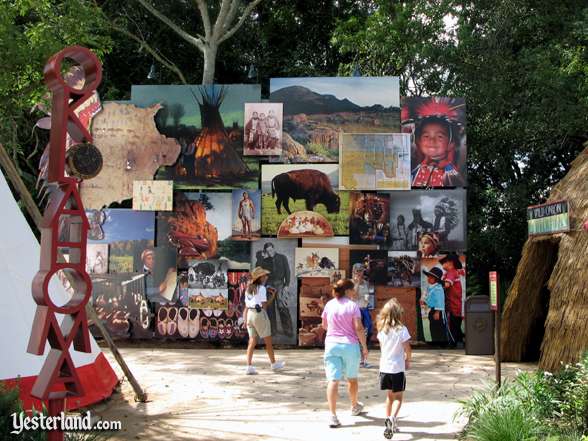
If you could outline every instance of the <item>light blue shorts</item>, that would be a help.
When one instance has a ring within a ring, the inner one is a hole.
[[[360,345],[358,344],[331,343],[326,345],[324,356],[325,369],[327,380],[332,381],[338,381],[344,378],[349,379],[356,379],[358,376],[361,356]]]

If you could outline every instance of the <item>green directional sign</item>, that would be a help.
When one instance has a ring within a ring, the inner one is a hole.
[[[567,200],[533,206],[527,208],[528,230],[528,235],[534,235],[551,234],[570,231],[569,212],[569,205]]]

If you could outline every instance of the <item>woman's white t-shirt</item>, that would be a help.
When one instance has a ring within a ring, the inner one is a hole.
[[[387,373],[399,373],[405,371],[405,353],[403,344],[411,339],[407,327],[403,326],[402,327],[389,329],[388,333],[380,332],[377,335],[381,347],[380,372]]]
[[[245,296],[245,303],[246,307],[251,308],[255,308],[256,305],[262,306],[262,303],[267,301],[266,287],[260,284],[257,289],[257,293],[255,294],[250,293],[246,289]]]

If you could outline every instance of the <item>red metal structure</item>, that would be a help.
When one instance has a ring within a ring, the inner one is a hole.
[[[48,184],[53,187],[43,219],[41,230],[41,247],[40,268],[33,280],[32,294],[37,306],[28,347],[28,353],[39,355],[44,353],[46,342],[50,344],[50,351],[32,389],[32,396],[47,402],[49,414],[53,416],[59,415],[64,409],[64,401],[67,396],[82,396],[84,392],[69,352],[72,344],[76,351],[91,352],[89,333],[85,309],[92,292],[91,280],[85,270],[87,234],[89,226],[79,193],[79,178],[66,175],[66,139],[68,133],[76,143],[92,143],[92,136],[73,111],[89,98],[101,81],[102,70],[100,62],[90,50],[79,46],[70,46],[49,58],[44,70],[45,81],[52,93],[52,104]],[[63,305],[56,304],[50,293],[50,281],[57,278],[60,271],[64,271],[71,285],[71,298]],[[81,88],[76,88],[66,82],[62,75],[63,61],[71,59],[82,67],[86,80]],[[56,430],[49,432],[48,440],[63,440],[63,432]],[[63,314],[64,318],[60,326],[55,314]],[[62,251],[66,251],[68,258],[64,259]]]

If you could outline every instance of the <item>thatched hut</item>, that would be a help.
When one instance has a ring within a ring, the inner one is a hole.
[[[520,261],[504,307],[502,326],[502,357],[504,361],[539,360],[539,368],[554,372],[563,364],[576,362],[588,347],[588,235],[582,225],[588,217],[588,143],[586,148],[574,161],[567,175],[552,189],[548,202],[568,199],[570,207],[570,232],[550,235],[532,236],[525,243]]]

